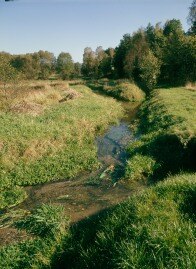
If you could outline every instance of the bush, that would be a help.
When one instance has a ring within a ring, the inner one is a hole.
[[[38,208],[29,216],[24,219],[21,220],[16,223],[16,227],[20,229],[24,229],[29,233],[31,233],[35,235],[43,237],[55,235],[57,232],[59,233],[64,231],[65,229],[68,221],[64,214],[64,210],[63,206],[55,206],[44,204],[42,206]]]
[[[152,89],[156,86],[157,82],[160,72],[160,65],[159,61],[150,50],[149,50],[145,56],[141,59],[140,66],[141,75],[140,75],[145,85],[148,89]]]
[[[146,178],[153,174],[154,172],[159,166],[153,158],[146,156],[138,154],[136,154],[136,155],[129,159],[127,162],[125,173],[125,178],[135,181],[136,180],[141,180]]]

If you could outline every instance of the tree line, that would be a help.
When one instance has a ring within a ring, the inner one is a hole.
[[[84,50],[82,70],[83,75],[98,78],[102,77],[115,78],[128,78],[143,84],[146,88],[150,89],[156,86],[158,84],[156,83],[163,84],[181,85],[189,81],[195,81],[196,75],[196,44],[195,27],[186,34],[183,30],[181,22],[178,20],[175,19],[167,21],[162,27],[160,23],[158,23],[154,26],[150,24],[145,28],[140,29],[131,35],[129,34],[125,34],[119,44],[115,49],[110,48],[104,51],[100,46],[94,53],[89,47]]]
[[[44,51],[40,50],[39,52],[23,54],[24,55],[12,55],[8,53],[4,52],[0,52],[0,81],[3,69],[4,73],[8,73],[12,72],[13,74],[17,72],[24,79],[48,79],[53,75],[57,75],[64,79],[68,79],[80,77],[81,73],[81,64],[77,62],[75,64],[70,53],[61,52],[57,58],[56,58],[52,52]]]
[[[53,53],[46,51],[41,51],[33,53],[29,53],[24,55],[13,55],[4,52],[0,53],[0,73],[4,72],[4,76],[10,72],[14,73],[14,69],[26,79],[49,79],[53,74],[57,75],[63,79],[69,79],[82,77],[98,79],[101,78],[109,78],[116,79],[127,78],[137,82],[147,89],[153,88],[158,84],[182,85],[188,82],[195,81],[196,75],[196,0],[194,0],[189,11],[188,21],[190,25],[190,29],[185,33],[180,20],[175,19],[169,20],[162,26],[160,22],[153,26],[150,24],[145,28],[141,28],[132,34],[125,34],[119,44],[116,48],[109,48],[105,50],[100,46],[94,51],[88,47],[84,49],[83,59],[83,63],[74,62],[71,55],[66,52],[62,52],[56,59]],[[0,78],[2,81],[2,74],[0,74]]]

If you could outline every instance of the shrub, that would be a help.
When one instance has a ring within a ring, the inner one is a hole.
[[[55,206],[44,204],[43,205],[36,209],[31,215],[26,217],[26,218],[21,220],[16,223],[17,228],[21,229],[25,229],[28,233],[31,233],[38,236],[44,237],[54,235],[58,232],[62,232],[65,230],[66,226],[68,223],[67,219],[64,214],[64,210],[63,206]]]
[[[145,56],[141,59],[140,66],[141,75],[140,75],[145,85],[148,89],[152,89],[156,86],[157,82],[160,72],[160,65],[159,61],[150,50],[149,50]]]
[[[135,181],[136,180],[141,180],[146,178],[153,174],[155,169],[157,169],[159,166],[153,158],[146,156],[138,154],[136,154],[136,155],[129,159],[127,162],[125,174],[125,178]]]

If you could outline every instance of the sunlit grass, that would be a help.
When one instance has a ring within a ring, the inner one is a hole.
[[[56,88],[47,90],[44,83],[45,89],[37,96],[34,92],[28,98],[35,103],[40,103],[40,96],[45,99],[42,106],[45,106],[44,112],[36,116],[25,112],[20,113],[12,111],[1,111],[0,116],[0,123],[1,127],[0,132],[0,166],[1,170],[0,177],[0,188],[4,189],[14,185],[29,185],[62,179],[73,178],[81,171],[94,169],[99,166],[96,154],[96,147],[94,141],[96,134],[104,129],[111,123],[117,123],[118,119],[122,114],[122,108],[115,100],[99,96],[93,93],[85,86],[74,86],[72,90],[77,93],[75,99],[62,102],[59,102],[65,93],[60,89]],[[55,97],[52,103],[46,100],[51,99],[51,90],[58,93],[54,96],[60,95],[59,99]],[[66,93],[66,84],[64,90]]]
[[[129,168],[130,162],[143,176],[153,176],[153,179],[157,180],[165,176],[170,173],[176,173],[182,170],[191,171],[195,171],[196,127],[196,110],[195,106],[196,100],[196,91],[190,91],[184,88],[172,88],[170,89],[164,89],[154,90],[151,97],[142,106],[140,110],[140,132],[142,135],[139,140],[129,145],[128,150],[130,154],[130,159],[128,162],[126,174],[128,178],[132,178],[131,172]],[[139,155],[153,159],[156,164],[152,168],[152,173],[148,173],[148,166],[145,170],[142,162],[138,162],[137,164],[133,165],[133,160]],[[132,171],[134,171],[133,166]]]
[[[64,253],[61,257],[60,262],[61,268],[66,265],[70,268],[116,268],[120,269],[125,268],[141,268],[154,269],[166,268],[193,269],[196,262],[195,235],[195,203],[194,198],[196,194],[196,174],[184,174],[173,177],[171,177],[153,187],[147,189],[140,194],[136,194],[123,203],[103,214],[99,216],[86,221],[71,229],[71,235],[64,245]],[[57,258],[56,267],[58,269],[59,263]]]

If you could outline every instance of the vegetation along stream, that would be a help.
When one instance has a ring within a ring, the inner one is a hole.
[[[64,204],[66,213],[70,216],[72,221],[76,221],[92,214],[113,204],[115,204],[126,198],[130,193],[130,189],[122,184],[116,184],[116,182],[122,175],[123,169],[127,156],[126,147],[131,140],[136,140],[129,125],[136,115],[137,110],[139,107],[139,103],[122,103],[125,109],[125,116],[120,120],[119,124],[110,126],[105,133],[96,138],[98,160],[99,159],[101,163],[101,167],[96,171],[81,174],[73,180],[50,183],[34,186],[27,187],[26,189],[29,195],[28,197],[20,207],[21,208],[30,210],[37,205],[44,203]]]
[[[44,203],[59,204],[63,205],[65,209],[65,214],[69,216],[72,222],[75,222],[89,216],[118,203],[127,198],[131,193],[130,188],[124,183],[118,180],[122,177],[127,156],[126,148],[128,144],[136,139],[130,124],[135,119],[140,103],[122,102],[121,103],[125,111],[124,117],[120,120],[118,125],[110,125],[108,129],[101,135],[97,136],[95,142],[97,146],[97,155],[100,162],[101,163],[100,168],[90,173],[86,172],[80,174],[75,179],[49,183],[41,184],[34,186],[28,186],[25,188],[28,195],[27,199],[22,203],[14,208],[16,210],[29,211]],[[10,241],[21,240],[24,238],[24,234],[10,227],[5,227],[5,229],[1,229],[0,238],[3,244],[9,243]]]

